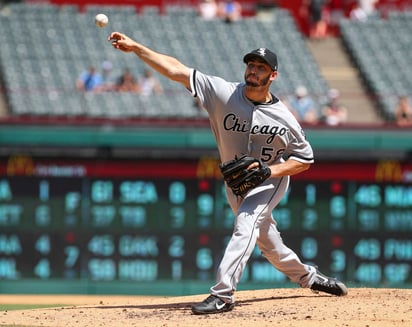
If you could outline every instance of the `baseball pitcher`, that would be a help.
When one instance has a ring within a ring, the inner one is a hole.
[[[209,314],[230,311],[235,305],[234,294],[242,274],[256,244],[260,249],[264,257],[277,269],[282,272],[292,281],[304,288],[309,288],[316,292],[320,291],[339,296],[347,295],[347,288],[341,281],[324,275],[314,266],[303,264],[294,251],[287,247],[282,240],[272,213],[286,192],[289,184],[290,176],[307,170],[314,161],[312,148],[306,139],[302,128],[289,110],[270,90],[270,85],[278,77],[278,64],[276,54],[266,48],[259,48],[248,53],[242,58],[246,65],[243,83],[234,83],[215,76],[211,76],[186,66],[174,57],[156,52],[119,32],[113,32],[108,38],[114,48],[126,52],[131,52],[153,69],[170,79],[181,84],[197,98],[208,113],[211,127],[216,140],[221,162],[220,167],[226,186],[227,199],[235,215],[234,230],[218,269],[216,283],[210,290],[210,295],[202,302],[192,306],[192,313],[197,314]]]

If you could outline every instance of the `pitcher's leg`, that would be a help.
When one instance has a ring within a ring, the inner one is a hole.
[[[217,272],[217,283],[211,289],[211,294],[233,301],[233,294],[241,277],[248,260],[253,252],[257,238],[259,237],[261,222],[270,216],[274,207],[281,199],[288,186],[289,179],[284,177],[277,180],[276,184],[268,182],[250,192],[245,199],[241,200],[232,196],[229,191],[228,199],[232,209],[236,216],[235,224],[233,233]]]
[[[216,278],[217,282],[210,290],[211,294],[219,297],[230,302],[234,302],[233,294],[241,277],[248,260],[253,252],[256,243],[257,233],[255,226],[256,217],[246,212],[242,212],[237,216],[234,230],[231,238],[227,246],[217,272]]]
[[[304,288],[310,288],[316,292],[323,292],[338,296],[345,296],[348,292],[346,285],[339,280],[333,277],[329,277],[321,273],[316,267],[304,264],[301,262],[296,253],[286,246],[283,242],[279,232],[276,227],[276,223],[271,218],[265,220],[260,226],[260,231],[257,243],[263,254],[272,265],[287,276],[292,281]]]
[[[259,230],[260,228],[259,238],[257,239],[257,243],[264,257],[278,270],[283,273],[293,282],[298,284],[302,287],[309,287],[314,281],[316,273],[316,269],[309,265],[303,264],[295,252],[284,244],[280,234],[276,227],[274,220],[270,217],[261,222]]]

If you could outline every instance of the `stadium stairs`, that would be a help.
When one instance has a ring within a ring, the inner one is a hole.
[[[383,123],[377,112],[375,103],[368,93],[360,77],[356,68],[352,63],[341,42],[338,37],[329,37],[322,40],[313,40],[309,39],[305,42],[312,53],[314,58],[317,62],[323,76],[331,88],[335,88],[339,90],[341,103],[347,107],[348,111],[348,123],[358,124]]]
[[[5,117],[7,116],[8,112],[7,106],[4,94],[4,87],[0,80],[0,118]]]

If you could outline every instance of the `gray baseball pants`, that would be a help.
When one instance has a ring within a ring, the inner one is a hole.
[[[272,212],[279,203],[286,192],[289,185],[290,177],[283,177],[278,179],[271,179],[249,192],[244,199],[235,196],[229,188],[226,189],[228,201],[235,215],[234,230],[218,269],[216,278],[218,282],[210,290],[211,294],[218,296],[228,302],[234,302],[234,292],[256,244],[257,244],[263,255],[276,269],[283,273],[292,281],[303,287],[310,287],[315,277],[316,271],[314,267],[302,263],[295,252],[284,244],[276,225]]]

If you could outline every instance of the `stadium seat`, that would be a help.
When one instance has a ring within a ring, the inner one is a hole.
[[[356,22],[346,19],[340,21],[340,28],[343,41],[354,62],[357,66],[363,79],[373,96],[377,100],[382,116],[391,122],[394,118],[394,110],[398,96],[406,94],[411,94],[412,90],[411,73],[412,75],[412,58],[410,55],[410,44],[412,44],[412,36],[410,32],[412,25],[412,16],[410,12],[390,12],[387,19],[377,18],[363,22]]]
[[[116,101],[111,93],[83,94],[76,91],[75,82],[79,75],[90,66],[100,69],[102,62],[108,60],[113,63],[112,77],[118,77],[126,67],[137,76],[143,72],[145,65],[133,55],[126,55],[114,50],[106,40],[108,31],[94,26],[94,15],[99,12],[104,12],[109,16],[111,28],[120,30],[159,51],[173,55],[189,66],[206,73],[221,76],[230,81],[243,81],[244,65],[242,58],[245,53],[257,47],[269,47],[279,54],[279,79],[273,86],[274,90],[281,95],[291,94],[298,85],[305,83],[310,93],[319,98],[326,94],[328,87],[309,51],[302,36],[288,11],[281,9],[273,10],[273,19],[263,21],[255,17],[247,17],[233,24],[227,24],[219,20],[210,22],[199,19],[195,8],[178,5],[168,6],[162,14],[157,7],[145,7],[139,12],[132,6],[113,6],[87,5],[83,13],[75,6],[58,6],[46,3],[36,4],[20,3],[9,5],[9,11],[0,18],[0,40],[11,47],[0,47],[0,65],[11,112],[16,115],[23,114],[45,115],[103,117],[114,119],[133,117],[154,117],[182,119],[193,118],[206,119],[205,113],[194,105],[194,100],[181,86],[158,75],[164,89],[164,94],[151,96],[150,101],[135,94],[116,94]],[[402,35],[408,40],[408,35]]]

